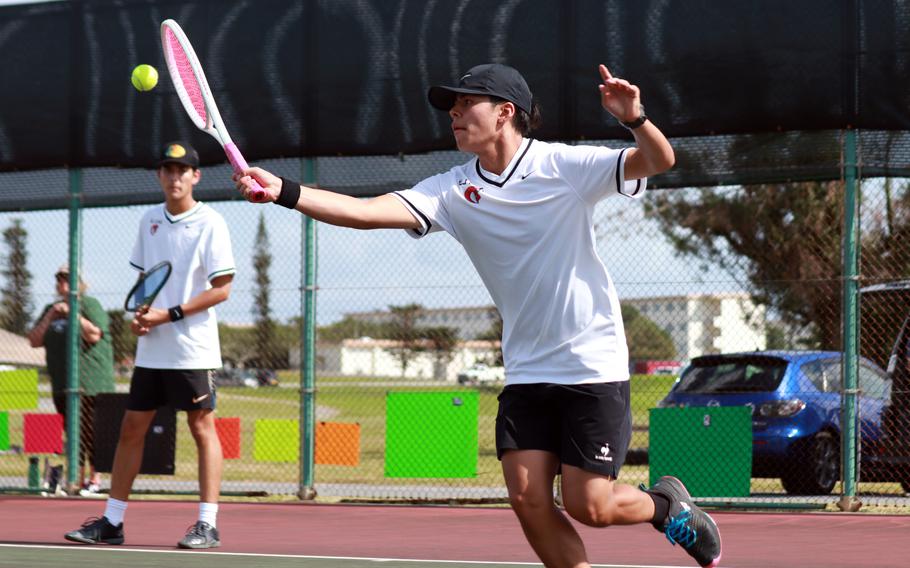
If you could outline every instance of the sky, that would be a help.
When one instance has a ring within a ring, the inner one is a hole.
[[[490,298],[460,245],[447,234],[433,234],[417,241],[399,230],[358,231],[317,223],[318,263],[317,321],[321,325],[339,320],[345,313],[376,310],[414,302],[430,307],[490,306]],[[728,275],[676,256],[653,222],[643,219],[642,202],[617,197],[603,201],[596,211],[598,250],[616,284],[621,298],[648,297],[696,292],[721,292],[739,289]],[[210,203],[228,222],[237,269],[230,300],[218,308],[220,320],[241,325],[252,322],[255,290],[253,263],[255,236],[260,213],[264,215],[272,257],[270,299],[273,316],[283,322],[300,313],[300,245],[303,216],[280,207],[235,201]],[[82,273],[90,294],[98,298],[106,309],[118,309],[137,274],[128,264],[140,217],[149,206],[86,209],[82,213]],[[28,234],[28,268],[32,275],[33,315],[54,298],[54,273],[68,256],[68,211],[61,210],[0,214],[0,232],[11,225],[13,219],[21,219]],[[9,253],[0,241],[0,256]],[[150,171],[149,184],[157,183]]]

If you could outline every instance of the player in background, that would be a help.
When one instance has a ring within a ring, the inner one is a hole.
[[[164,260],[172,262],[173,272],[150,308],[135,314],[130,329],[139,338],[127,409],[122,424],[113,466],[110,495],[102,517],[88,520],[82,527],[64,535],[67,540],[89,544],[121,544],[124,540],[123,520],[133,482],[141,466],[145,436],[158,407],[169,405],[186,412],[188,425],[197,447],[200,502],[198,519],[178,544],[180,548],[211,548],[221,545],[216,523],[222,468],[222,451],[215,427],[214,414],[216,399],[213,370],[222,367],[217,321],[214,306],[228,299],[235,268],[227,225],[222,217],[207,205],[194,199],[192,190],[202,177],[197,152],[186,143],[177,142],[166,145],[158,163],[157,177],[165,198],[164,204],[153,207],[143,215],[129,264],[141,272]]]
[[[597,201],[610,196],[642,197],[647,177],[668,170],[675,162],[674,150],[659,129],[645,117],[638,88],[599,65],[601,106],[631,131],[637,147],[621,150],[540,142],[527,136],[539,121],[539,110],[523,77],[515,69],[497,63],[470,68],[455,87],[435,86],[427,93],[432,106],[448,112],[458,150],[476,155],[470,162],[419,182],[415,187],[365,200],[308,187],[253,167],[234,179],[245,198],[252,202],[251,177],[268,193],[266,199],[330,224],[362,229],[401,228],[417,239],[435,231],[446,231],[463,245],[502,316],[506,385],[500,397],[495,439],[511,504],[530,544],[547,567],[574,568],[589,566],[582,540],[554,502],[553,483],[560,472],[565,511],[578,522],[597,527],[650,522],[674,544],[679,544],[702,566],[716,566],[721,556],[720,533],[711,517],[695,506],[681,481],[666,476],[647,491],[616,482],[631,436],[628,352],[619,303],[611,277],[596,253],[592,216]]]

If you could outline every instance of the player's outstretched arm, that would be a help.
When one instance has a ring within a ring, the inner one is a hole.
[[[361,229],[393,228],[410,229],[419,229],[421,225],[409,210],[395,197],[387,194],[368,200],[364,200],[333,192],[300,185],[294,182],[280,178],[260,168],[253,167],[245,170],[242,175],[233,175],[236,186],[246,200],[257,203],[275,202],[298,211],[319,221],[339,226]],[[251,189],[252,178],[256,180],[266,193],[265,199],[257,199]]]
[[[637,148],[631,149],[626,157],[624,171],[625,179],[639,179],[661,173],[671,168],[675,162],[674,152],[669,142],[660,130],[648,119],[642,124],[631,130],[637,144]],[[623,79],[613,77],[605,65],[600,64],[599,71],[603,82],[599,86],[602,107],[619,121],[625,123],[634,123],[641,115],[640,89]]]

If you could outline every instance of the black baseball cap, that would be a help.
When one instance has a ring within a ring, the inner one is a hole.
[[[511,102],[530,115],[532,104],[532,94],[525,80],[517,70],[507,65],[494,63],[479,65],[471,68],[460,78],[457,86],[432,86],[428,92],[428,99],[432,106],[440,110],[449,111],[454,105],[457,94],[475,94],[499,97]]]
[[[195,169],[199,168],[199,157],[198,153],[193,147],[186,143],[181,141],[174,141],[168,143],[161,152],[157,166],[159,167],[168,163],[177,163],[189,166]]]

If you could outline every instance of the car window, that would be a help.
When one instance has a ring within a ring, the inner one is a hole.
[[[696,357],[682,375],[676,388],[676,392],[693,393],[727,393],[750,392],[769,392],[778,389],[788,363],[784,360],[772,357],[742,357],[734,358],[719,356]]]
[[[841,367],[841,362],[839,358],[832,358],[830,359],[816,360],[806,363],[801,366],[801,371],[812,383],[818,391],[826,393],[833,393],[840,392],[840,387],[842,378]]]
[[[880,399],[885,399],[890,398],[891,381],[888,378],[882,371],[866,365],[861,365],[858,374],[858,379],[859,387],[863,396]]]
[[[828,393],[839,392],[842,380],[842,367],[840,358],[811,361],[801,367],[803,373],[815,386],[819,391]],[[867,364],[861,364],[858,371],[858,385],[862,396],[881,399],[890,398],[891,381],[884,372]]]

